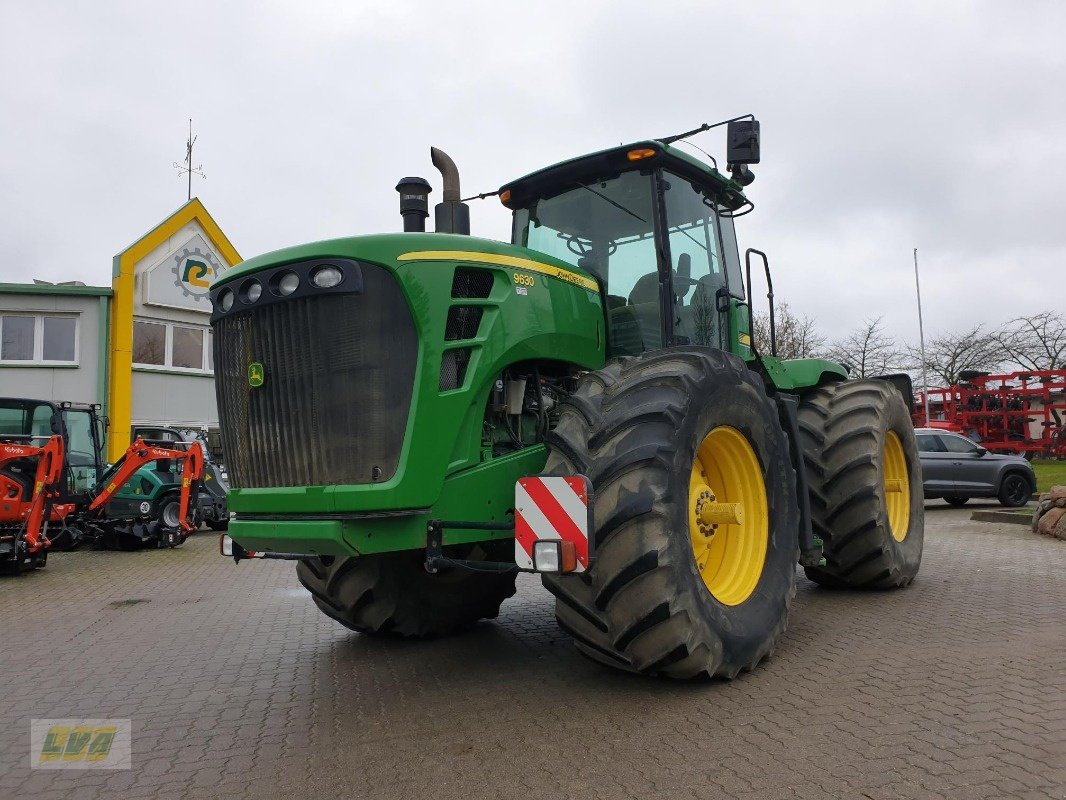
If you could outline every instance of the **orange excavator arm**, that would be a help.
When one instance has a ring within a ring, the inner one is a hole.
[[[64,446],[62,436],[54,435],[42,446],[27,445],[0,441],[0,465],[13,460],[24,458],[38,458],[33,491],[29,500],[30,512],[26,520],[25,537],[29,553],[34,554],[51,543],[43,535],[42,526],[49,513],[50,500],[58,494],[58,487],[62,474],[64,459]]]
[[[193,485],[197,485],[203,473],[204,463],[204,454],[199,442],[190,442],[187,449],[182,450],[150,445],[138,437],[117,464],[117,469],[108,477],[105,485],[96,495],[88,507],[87,512],[97,512],[110,501],[116,492],[142,467],[151,462],[161,460],[172,460],[181,464],[182,474],[182,482],[180,498],[180,525],[185,532],[193,532],[196,528],[188,518],[190,497]]]

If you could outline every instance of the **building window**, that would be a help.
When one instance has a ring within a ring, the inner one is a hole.
[[[78,319],[77,315],[23,315],[5,314],[0,316],[0,361],[27,364],[76,364],[78,355],[77,339]]]
[[[135,366],[147,368],[156,367],[202,373],[213,373],[213,361],[211,351],[211,332],[205,328],[172,323],[159,323],[135,320],[133,342],[133,361]]]
[[[44,361],[60,361],[73,362],[75,357],[76,321],[73,317],[43,317],[42,355]]]
[[[0,357],[4,360],[20,360],[29,361],[33,360],[35,317],[19,316],[4,316],[0,322],[2,326],[2,344],[0,344]]]
[[[167,326],[162,324],[136,321],[134,322],[132,359],[135,364],[165,366]]]
[[[188,368],[202,370],[204,358],[204,333],[203,329],[174,326],[173,333],[172,366],[182,368]]]

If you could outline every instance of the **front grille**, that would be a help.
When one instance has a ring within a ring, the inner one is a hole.
[[[361,293],[311,295],[267,305],[250,312],[224,317],[214,322],[215,382],[229,478],[234,488],[366,484],[390,479],[396,472],[410,407],[417,353],[417,338],[411,314],[398,284],[386,269],[363,263]],[[248,370],[253,363],[262,364],[262,386],[251,387]]]

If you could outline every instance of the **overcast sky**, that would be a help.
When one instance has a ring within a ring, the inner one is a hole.
[[[194,2],[0,2],[0,245],[0,281],[73,280],[109,286],[112,256],[186,201],[186,184],[170,165],[182,160],[189,116],[198,136],[194,157],[208,175],[192,187],[244,257],[304,241],[400,229],[395,182],[404,175],[424,175],[441,191],[427,152],[431,144],[445,149],[458,163],[465,194],[487,191],[545,164],[624,142],[665,135],[751,111],[762,121],[763,159],[749,192],[757,210],[737,223],[741,247],[756,246],[770,254],[777,294],[835,338],[882,313],[891,334],[917,341],[912,248],[918,247],[927,335],[1066,305],[1066,3],[1056,2],[653,2]],[[491,238],[509,237],[509,214],[493,199],[472,204],[472,231]],[[724,135],[718,130],[692,140],[716,156],[724,152]]]

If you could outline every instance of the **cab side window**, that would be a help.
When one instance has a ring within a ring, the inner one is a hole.
[[[34,408],[31,424],[31,435],[38,437],[47,437],[52,435],[52,410],[49,406],[39,405]]]

